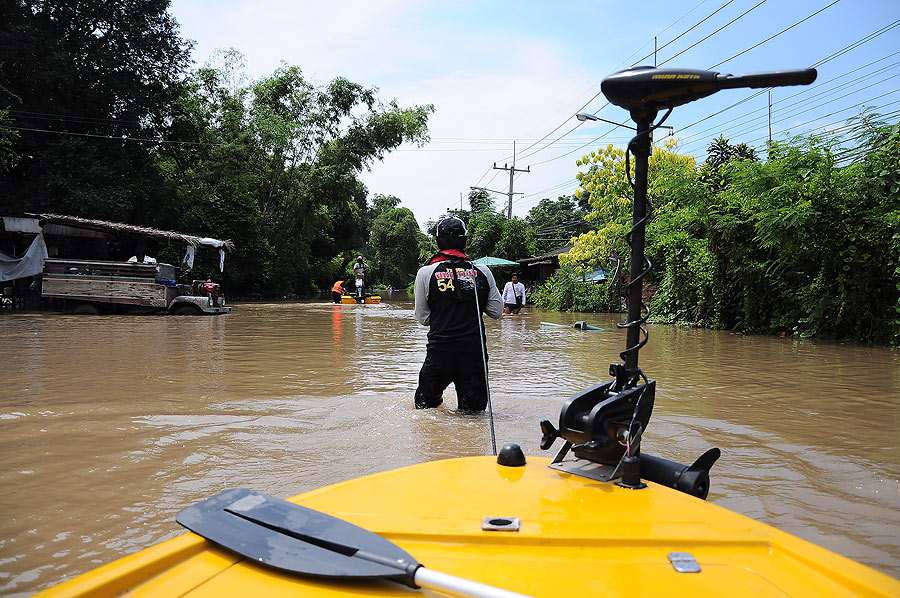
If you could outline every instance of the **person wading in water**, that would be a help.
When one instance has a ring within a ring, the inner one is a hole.
[[[467,411],[483,411],[487,404],[487,388],[485,376],[486,342],[479,320],[484,312],[496,320],[503,314],[503,304],[493,276],[487,266],[473,265],[463,252],[467,239],[467,232],[464,222],[455,216],[440,220],[435,230],[435,237],[439,252],[418,270],[414,288],[415,296],[415,317],[419,323],[429,327],[426,357],[419,374],[419,381],[415,396],[415,405],[417,409],[438,407],[442,402],[442,393],[452,381],[457,393],[458,410]],[[478,304],[480,311],[476,311],[476,291]]]

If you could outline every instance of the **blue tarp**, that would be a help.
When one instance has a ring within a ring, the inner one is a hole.
[[[609,276],[609,271],[602,268],[598,268],[593,271],[585,275],[585,280],[591,282],[601,282],[607,280]]]

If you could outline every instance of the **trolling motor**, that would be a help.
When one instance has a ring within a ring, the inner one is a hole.
[[[653,266],[645,256],[645,226],[651,212],[647,198],[648,172],[652,130],[662,125],[674,107],[706,97],[722,89],[749,87],[756,88],[811,84],[817,77],[816,69],[776,71],[737,76],[693,69],[663,69],[643,65],[615,73],[602,81],[601,89],[609,102],[628,110],[637,127],[626,153],[626,171],[634,191],[633,225],[625,237],[631,248],[630,281],[625,288],[627,303],[627,321],[616,326],[626,329],[626,349],[620,353],[623,363],[610,365],[610,374],[614,379],[585,390],[568,399],[561,410],[558,430],[547,419],[541,422],[543,451],[549,449],[558,437],[566,440],[549,467],[603,482],[619,478],[618,485],[637,490],[644,487],[641,477],[705,499],[709,491],[709,470],[721,454],[718,448],[710,449],[690,466],[640,453],[641,435],[648,425],[655,399],[656,381],[648,379],[638,365],[638,352],[648,341],[648,331],[644,325],[651,314],[649,308],[642,300],[642,282]],[[629,154],[634,154],[634,178],[631,182]],[[652,124],[659,111],[668,110],[658,123]]]

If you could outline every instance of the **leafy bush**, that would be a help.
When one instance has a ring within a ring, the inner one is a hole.
[[[591,312],[602,312],[619,311],[620,301],[617,293],[612,292],[610,286],[604,282],[598,283],[585,282],[584,277],[584,271],[570,266],[563,266],[550,278],[533,291],[531,295],[535,305],[539,308],[560,311]]]
[[[886,125],[868,112],[851,121],[849,138],[804,137],[769,144],[764,161],[746,146],[733,146],[721,136],[710,145],[708,162],[698,169],[691,158],[677,155],[673,146],[655,147],[650,160],[649,198],[653,208],[648,224],[646,253],[654,265],[645,287],[656,289],[650,302],[655,319],[744,331],[836,338],[879,344],[900,345],[900,125]],[[597,263],[613,253],[626,258],[625,232],[630,228],[631,192],[625,179],[622,153],[610,147],[580,159],[592,169],[578,176],[594,210],[590,217],[599,228],[577,238],[573,251],[560,259],[564,264]],[[578,293],[579,283],[571,273],[564,273],[544,286],[537,295],[548,308],[563,309],[590,309],[591,298]]]

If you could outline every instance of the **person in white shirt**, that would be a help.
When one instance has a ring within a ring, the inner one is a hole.
[[[518,276],[515,274],[511,276],[511,281],[506,283],[502,295],[504,306],[504,314],[518,314],[521,308],[525,303],[525,288],[523,284],[519,282]]]
[[[361,254],[353,266],[353,268],[355,275],[357,294],[358,298],[364,298],[364,274],[370,268],[363,260]]]

